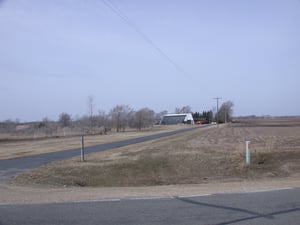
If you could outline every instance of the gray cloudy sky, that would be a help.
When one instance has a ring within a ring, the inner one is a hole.
[[[10,118],[24,121],[39,120],[45,117],[56,120],[61,112],[67,112],[73,116],[87,114],[87,99],[90,94],[94,95],[96,108],[107,112],[117,104],[127,104],[136,109],[148,107],[158,112],[164,110],[171,112],[177,107],[190,105],[194,111],[211,110],[216,104],[214,97],[223,97],[220,102],[230,100],[235,103],[234,115],[300,115],[300,0],[253,0],[249,1],[235,0],[164,0],[98,0],[9,0],[0,2],[0,103],[0,121]]]

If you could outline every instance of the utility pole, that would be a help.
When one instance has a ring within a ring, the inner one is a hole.
[[[217,102],[217,119],[216,123],[217,121],[217,126],[219,126],[219,106],[218,102],[219,104],[219,99],[223,99],[220,97],[216,97],[214,98]]]

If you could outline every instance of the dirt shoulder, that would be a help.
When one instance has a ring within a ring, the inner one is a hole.
[[[300,176],[294,176],[296,177],[256,180],[245,180],[235,181],[219,182],[217,181],[204,184],[176,185],[153,186],[149,187],[118,187],[84,188],[76,187],[54,188],[18,186],[2,183],[0,183],[0,191],[1,195],[0,200],[0,204],[32,204],[51,203],[74,202],[105,201],[123,199],[155,198],[186,196],[196,196],[223,193],[238,193],[264,191],[300,187]]]

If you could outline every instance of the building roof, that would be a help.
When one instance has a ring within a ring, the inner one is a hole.
[[[194,122],[193,117],[191,113],[187,113],[185,114],[169,114],[165,115],[161,121],[161,124],[167,125],[176,124],[180,124],[185,123],[194,124]]]

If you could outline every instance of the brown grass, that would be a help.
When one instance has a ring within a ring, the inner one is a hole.
[[[241,123],[209,127],[170,137],[138,144],[108,151],[87,155],[86,162],[82,163],[76,158],[50,164],[17,177],[14,182],[25,184],[32,184],[58,186],[133,186],[201,183],[217,180],[256,179],[271,177],[281,177],[299,175],[300,169],[300,126],[288,126],[281,121],[275,126],[263,126],[259,123],[255,124]],[[250,140],[252,145],[252,157],[250,166],[245,165],[245,153],[244,146],[246,140]]]
[[[10,138],[9,141],[0,141],[0,159],[10,159],[18,157],[40,154],[45,153],[65,150],[69,149],[80,148],[80,137],[62,137],[58,138],[44,138],[42,139],[20,140],[14,137],[13,142]],[[179,129],[186,128],[186,126],[154,126],[153,128],[139,132],[135,131],[115,133],[111,133],[104,135],[85,136],[85,146],[91,146],[106,143],[134,138],[157,133],[170,131]]]

